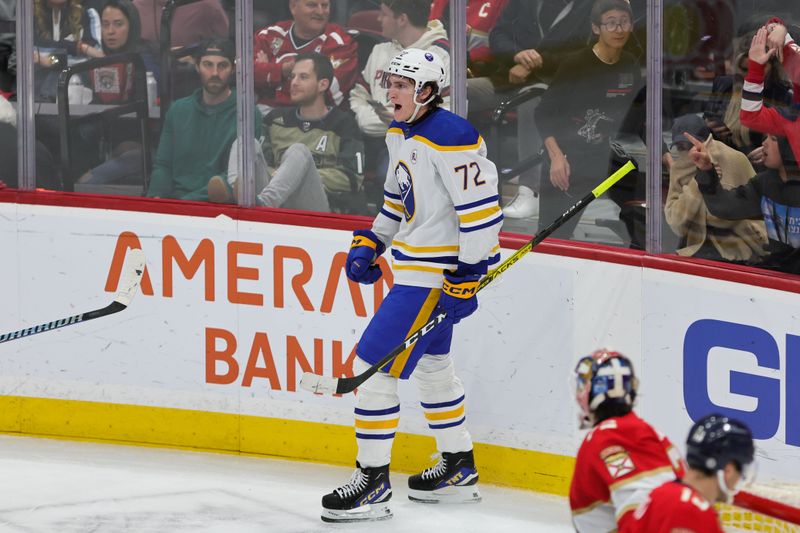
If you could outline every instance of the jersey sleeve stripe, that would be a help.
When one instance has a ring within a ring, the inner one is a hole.
[[[459,230],[463,233],[467,233],[476,231],[490,227],[502,222],[503,218],[502,212],[499,216],[493,219],[488,222],[475,226],[465,227],[462,225]]]
[[[398,212],[401,213],[403,212],[403,206],[404,205],[393,202],[386,200],[385,199],[384,206],[389,207],[393,210]]]
[[[654,478],[662,475],[667,474],[667,478],[663,482],[669,481],[674,478],[674,471],[670,465],[645,471],[633,476],[627,477],[617,482],[610,484],[608,488],[612,491],[615,491],[629,484],[637,482],[643,479],[654,477]],[[663,483],[661,482],[656,484],[659,485]]]
[[[420,254],[431,253],[453,252],[457,254],[460,248],[456,245],[450,246],[413,246],[395,239],[391,245],[401,248],[407,252]]]
[[[499,195],[494,195],[486,198],[465,204],[455,206],[455,209],[458,211],[468,210],[477,207],[485,205],[499,200]]]
[[[457,265],[458,261],[457,255],[450,256],[428,257],[415,257],[407,255],[396,249],[392,249],[392,255],[395,260],[400,261],[415,261],[438,264],[451,265]]]
[[[476,143],[468,145],[447,146],[439,145],[420,135],[414,135],[413,138],[418,141],[423,143],[438,151],[457,151],[478,150],[483,142],[483,138],[479,135]]]
[[[443,274],[445,268],[439,268],[430,266],[426,266],[405,264],[401,264],[393,263],[392,268],[398,271],[402,270],[407,271],[412,271],[425,272],[437,274]]]
[[[490,218],[497,213],[501,211],[500,207],[497,205],[484,209],[463,215],[459,215],[459,219],[462,224],[466,224],[479,221]]]
[[[396,134],[403,135],[403,130],[400,128],[394,127],[387,129],[387,134]]]
[[[389,212],[385,209],[382,208],[379,213],[382,214],[388,218],[397,222],[399,222],[403,219],[401,217]]]
[[[744,92],[755,93],[762,93],[764,89],[764,83],[756,83],[748,81],[744,81],[742,89]]]
[[[388,191],[384,189],[384,197],[396,200],[401,200],[401,196],[398,194],[393,193]]]
[[[741,109],[745,111],[754,112],[759,111],[762,107],[762,102],[760,99],[756,100],[749,99],[744,97],[744,92],[743,97],[741,103]]]

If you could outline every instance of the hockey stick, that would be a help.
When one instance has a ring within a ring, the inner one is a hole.
[[[127,308],[135,294],[142,278],[145,264],[145,256],[141,249],[131,249],[127,256],[127,260],[120,287],[114,300],[106,307],[26,328],[0,335],[0,343],[16,340],[36,334],[72,325],[113,314],[121,311]]]
[[[391,351],[382,359],[361,374],[351,377],[338,378],[320,375],[310,372],[304,372],[300,382],[302,388],[311,392],[326,394],[343,394],[351,392],[372,376],[381,368],[415,343],[444,320],[447,315],[443,312],[438,312],[425,324],[410,334],[406,340]],[[534,247],[550,235],[565,222],[583,209],[596,198],[600,196],[613,185],[636,167],[629,161],[561,215],[557,219],[509,257],[496,268],[482,278],[476,290],[478,292],[518,261]]]

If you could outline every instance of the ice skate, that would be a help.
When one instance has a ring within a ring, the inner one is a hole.
[[[440,459],[436,465],[425,470],[422,473],[409,477],[409,500],[426,503],[465,503],[482,501],[477,487],[478,475],[474,462],[473,451],[455,453],[443,452]]]
[[[326,522],[353,522],[382,520],[391,518],[392,514],[388,504],[392,494],[391,486],[389,480],[389,465],[381,467],[365,468],[356,463],[357,467],[349,482],[322,497],[322,512],[321,519]]]

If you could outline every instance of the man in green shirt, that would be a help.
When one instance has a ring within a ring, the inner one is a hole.
[[[213,38],[202,43],[195,56],[197,69],[202,85],[192,95],[175,101],[170,108],[165,119],[148,192],[149,197],[204,201],[208,201],[208,182],[213,176],[226,176],[230,149],[237,135],[236,104],[236,93],[229,85],[234,72],[233,68],[235,49],[230,41]],[[261,136],[261,114],[256,110],[256,138]]]

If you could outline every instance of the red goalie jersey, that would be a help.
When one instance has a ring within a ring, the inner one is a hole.
[[[586,436],[579,450],[570,489],[570,505],[576,531],[612,531],[622,527],[631,517],[633,511],[646,500],[651,490],[684,474],[684,468],[679,452],[666,437],[660,434],[631,411],[623,416],[610,418],[595,426]]]
[[[672,481],[652,490],[649,499],[634,512],[631,519],[627,520],[624,527],[620,527],[620,533],[669,533],[674,529],[696,533],[724,533],[713,506],[692,488],[678,481]]]

